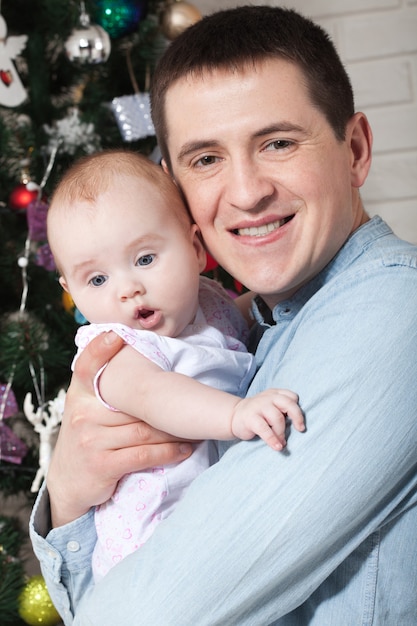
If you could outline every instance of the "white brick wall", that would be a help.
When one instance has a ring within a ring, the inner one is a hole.
[[[385,219],[399,236],[417,244],[417,0],[327,0],[259,0],[188,0],[205,15],[217,10],[246,4],[261,5],[283,5],[298,10],[321,24],[331,35],[351,78],[355,93],[356,108],[365,112],[370,120],[374,136],[373,162],[371,171],[362,193],[367,212],[372,215],[378,214]]]

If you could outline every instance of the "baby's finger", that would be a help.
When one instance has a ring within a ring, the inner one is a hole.
[[[285,432],[285,426],[283,429],[284,420],[283,416],[279,423],[274,419],[271,420],[262,418],[258,418],[254,424],[253,430],[254,434],[258,436],[269,446],[273,449],[279,451],[283,449],[286,445]]]
[[[284,395],[295,402],[298,403],[299,398],[298,394],[290,390],[286,389],[276,389],[276,392],[282,395]]]
[[[305,429],[305,424],[303,412],[297,403],[289,394],[290,393],[298,398],[297,394],[292,394],[292,392],[284,393],[281,389],[281,391],[274,400],[274,404],[277,409],[283,413],[285,413],[291,421],[296,429],[302,433]]]
[[[303,433],[306,429],[304,416],[302,411],[299,406],[295,404],[288,408],[286,412],[288,417],[291,421],[296,430]]]

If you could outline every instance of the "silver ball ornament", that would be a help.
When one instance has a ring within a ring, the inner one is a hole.
[[[81,64],[97,64],[106,62],[111,52],[111,44],[109,35],[101,26],[94,24],[90,24],[90,18],[87,13],[82,12],[78,25],[74,29],[65,43],[65,49],[68,59],[72,62],[77,62]]]

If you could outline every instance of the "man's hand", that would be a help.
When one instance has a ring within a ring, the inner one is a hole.
[[[192,446],[157,430],[133,417],[108,410],[96,399],[93,388],[93,380],[96,372],[125,345],[115,333],[102,333],[88,345],[77,361],[66,399],[63,420],[47,476],[47,484],[50,497],[52,522],[53,527],[60,526],[79,517],[88,511],[91,506],[105,502],[113,493],[118,481],[124,474],[160,465],[182,461],[192,453]]]

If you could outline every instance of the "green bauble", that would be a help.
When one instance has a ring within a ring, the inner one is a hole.
[[[97,8],[95,14],[96,21],[109,33],[110,37],[116,39],[124,36],[137,30],[138,24],[145,16],[147,8],[147,4],[146,0],[97,0]]]

